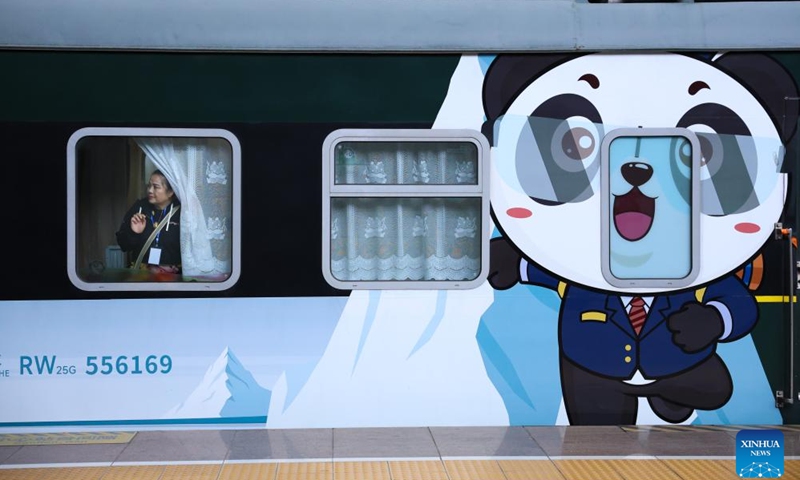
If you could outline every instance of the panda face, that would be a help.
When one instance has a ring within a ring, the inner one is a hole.
[[[699,215],[699,271],[691,286],[704,284],[737,269],[764,245],[780,216],[786,196],[785,175],[779,174],[784,148],[772,120],[757,99],[735,79],[706,62],[679,55],[594,55],[581,56],[547,71],[522,90],[494,123],[491,185],[492,209],[499,228],[528,258],[568,281],[607,291],[626,291],[608,283],[602,272],[602,194],[608,195],[611,207],[608,219],[612,267],[625,278],[680,278],[687,266],[678,259],[690,258],[690,227],[678,225],[689,216],[692,201],[688,178],[699,175],[700,187]],[[617,128],[685,128],[696,133],[702,155],[699,167],[692,168],[688,143],[661,138],[637,140],[628,138],[613,146],[620,153],[601,166],[600,155],[603,137]],[[608,192],[601,192],[600,168],[607,168],[610,180]],[[669,291],[670,287],[638,288],[634,290],[641,293]]]

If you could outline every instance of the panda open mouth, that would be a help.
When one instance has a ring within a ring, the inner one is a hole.
[[[630,191],[623,195],[615,196],[613,208],[614,224],[616,229],[620,236],[629,241],[636,241],[646,236],[652,225],[655,212],[655,198],[648,197],[641,192],[636,186]]]

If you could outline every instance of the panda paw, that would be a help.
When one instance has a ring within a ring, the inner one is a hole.
[[[724,330],[724,325],[721,315],[715,307],[703,305],[699,303],[690,303],[685,305],[678,311],[669,316],[666,321],[667,327],[672,333],[672,339],[674,343],[687,353],[695,353],[703,350],[719,340]]]
[[[510,288],[520,281],[520,267],[521,257],[513,245],[504,238],[500,237],[491,240],[490,245],[490,266],[489,273],[487,278],[490,284],[494,289],[503,290]]]

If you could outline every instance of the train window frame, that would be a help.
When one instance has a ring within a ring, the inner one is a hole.
[[[432,290],[436,289],[451,290],[476,288],[485,282],[489,268],[489,246],[491,222],[489,203],[489,163],[490,147],[488,141],[479,131],[464,129],[340,129],[329,134],[323,143],[322,154],[322,272],[325,279],[334,288],[348,290]],[[341,280],[334,275],[332,267],[332,203],[339,199],[349,199],[361,200],[376,199],[406,199],[413,201],[428,199],[480,199],[480,225],[477,229],[480,245],[479,270],[475,278],[466,280]],[[443,182],[430,184],[408,183],[381,184],[336,182],[336,146],[344,143],[363,143],[367,144],[390,143],[468,144],[475,147],[476,171],[477,180],[473,183],[456,184]]]
[[[600,158],[601,226],[601,264],[603,277],[612,286],[622,288],[681,288],[690,286],[700,273],[700,217],[701,199],[700,195],[701,163],[701,152],[700,143],[696,134],[690,130],[683,128],[640,128],[621,128],[610,131],[605,135],[601,144]],[[645,138],[650,137],[682,137],[689,141],[692,148],[690,190],[691,201],[689,206],[690,250],[689,259],[691,263],[689,272],[684,276],[679,278],[661,277],[627,278],[614,275],[611,268],[611,241],[612,217],[610,165],[610,147],[615,140],[625,137]]]
[[[237,283],[241,274],[241,174],[242,166],[240,142],[236,136],[228,130],[213,128],[161,128],[139,127],[86,127],[73,132],[67,143],[67,273],[72,284],[80,290],[92,292],[115,291],[123,292],[174,291],[189,291],[193,292],[214,291],[223,291],[231,288]],[[87,281],[78,274],[77,255],[78,233],[77,229],[78,195],[78,161],[77,149],[80,141],[90,137],[114,137],[131,139],[144,137],[218,139],[226,141],[230,145],[231,155],[231,170],[225,180],[231,182],[230,191],[231,211],[230,230],[227,234],[231,236],[230,273],[227,278],[220,281],[141,281],[95,282]]]

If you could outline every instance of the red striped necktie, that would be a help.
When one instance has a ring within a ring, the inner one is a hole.
[[[637,336],[640,332],[647,316],[645,309],[645,301],[640,297],[634,297],[630,303],[631,308],[628,314],[631,324]]]

